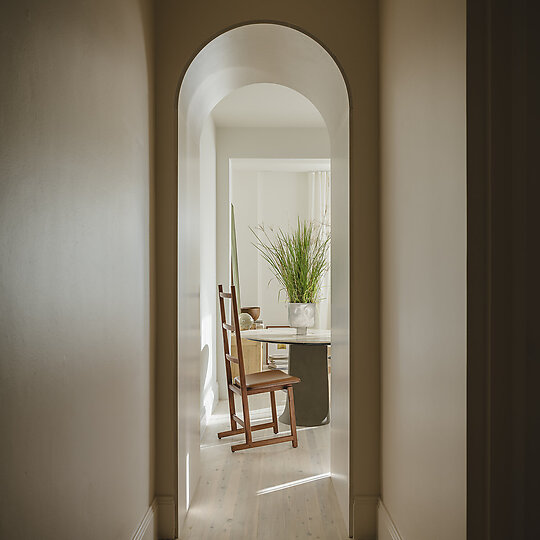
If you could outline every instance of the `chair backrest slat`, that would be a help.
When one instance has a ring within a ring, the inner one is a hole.
[[[241,388],[245,391],[246,387],[245,374],[240,328],[236,293],[235,286],[232,284],[230,293],[223,292],[223,285],[218,285],[219,294],[220,310],[222,325],[222,329],[226,371],[227,379],[227,384],[232,384],[232,377],[231,362],[237,363],[238,367]],[[234,338],[236,339],[237,351],[237,357],[232,356],[230,352],[228,332],[235,333]],[[231,299],[232,324],[228,324],[226,320],[226,315],[224,299]]]

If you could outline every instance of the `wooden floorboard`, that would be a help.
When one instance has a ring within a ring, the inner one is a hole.
[[[234,444],[240,444],[246,440],[241,434],[218,440],[216,434],[229,428],[227,402],[220,402],[206,429],[201,445],[201,479],[180,535],[180,540],[291,540],[295,539],[344,540],[348,537],[330,478],[324,477],[297,485],[283,487],[284,484],[300,481],[328,473],[329,469],[330,425],[298,429],[298,448],[292,449],[291,442],[245,450],[233,454],[229,447]],[[253,423],[259,423],[271,419],[270,400],[268,394],[249,397]],[[286,393],[276,392],[279,415],[283,411]],[[272,428],[254,433],[254,440],[273,436]],[[280,423],[279,436],[290,434],[290,427]]]

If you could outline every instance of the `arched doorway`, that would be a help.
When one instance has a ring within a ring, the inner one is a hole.
[[[199,142],[205,120],[216,104],[232,91],[247,85],[259,83],[273,83],[292,88],[310,100],[320,112],[326,123],[331,143],[333,236],[332,253],[332,388],[331,473],[344,518],[350,524],[351,498],[350,494],[349,385],[350,354],[349,347],[349,311],[350,297],[349,274],[349,104],[347,88],[339,67],[327,51],[313,39],[297,30],[275,24],[251,24],[224,32],[204,47],[190,64],[181,82],[178,104],[178,360],[179,364],[178,399],[178,524],[182,523],[199,477],[199,362],[200,358],[199,295]]]

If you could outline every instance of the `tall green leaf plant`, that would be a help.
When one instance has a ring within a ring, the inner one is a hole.
[[[269,265],[270,269],[282,287],[280,291],[285,291],[290,303],[315,303],[322,300],[321,293],[322,279],[329,268],[328,255],[330,244],[330,235],[325,231],[323,226],[319,225],[312,221],[302,221],[298,218],[296,229],[289,231],[285,231],[280,228],[276,230],[260,225],[254,229],[250,228],[256,239],[254,245]]]

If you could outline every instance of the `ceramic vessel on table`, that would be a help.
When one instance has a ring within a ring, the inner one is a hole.
[[[315,303],[288,303],[288,315],[289,325],[294,328],[296,328],[298,334],[307,334],[307,328],[313,327],[315,323]]]
[[[241,308],[241,313],[247,313],[252,317],[255,322],[259,319],[260,315],[261,308],[257,306],[252,306],[254,307],[245,307]]]

